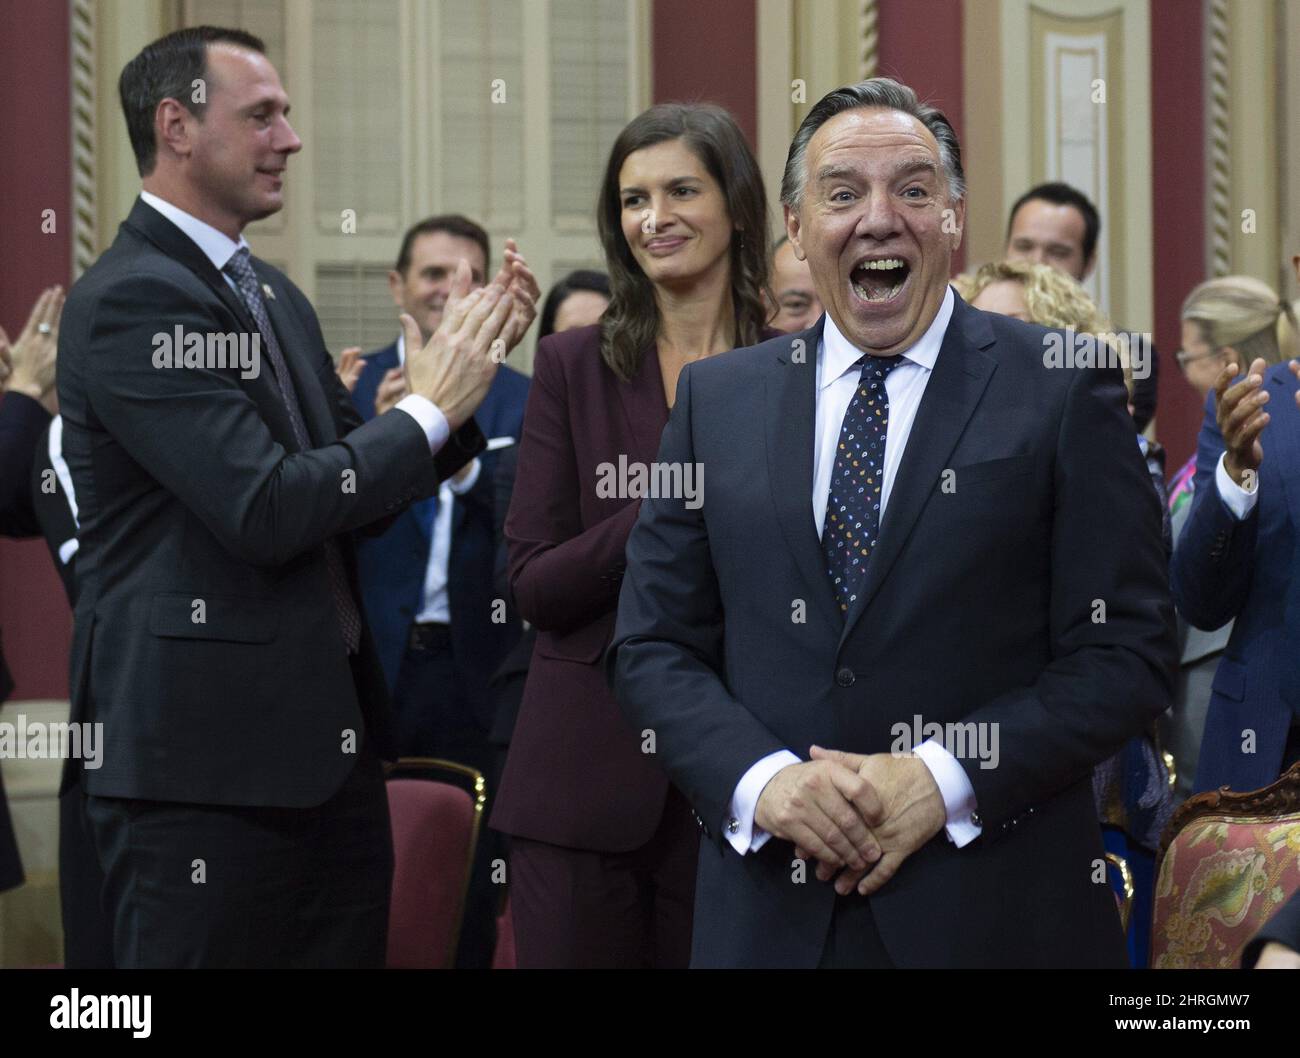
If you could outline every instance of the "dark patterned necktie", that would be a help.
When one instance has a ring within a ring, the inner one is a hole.
[[[858,385],[845,414],[835,454],[821,543],[827,571],[842,616],[855,603],[866,576],[867,561],[878,537],[889,407],[884,378],[905,359],[901,356],[877,357],[867,354],[854,363],[863,364]]]
[[[223,269],[234,279],[243,301],[257,323],[274,375],[273,382],[277,385],[292,426],[295,439],[301,450],[309,450],[311,445],[294,386],[269,318],[261,292],[261,286],[250,260],[251,255],[248,247],[240,247]],[[323,545],[330,579],[331,589],[344,641],[350,653],[357,653],[360,645],[361,618],[349,585],[341,552],[334,539],[327,539]]]

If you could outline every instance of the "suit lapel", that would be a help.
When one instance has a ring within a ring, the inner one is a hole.
[[[640,369],[630,381],[617,380],[616,384],[629,430],[636,446],[636,453],[628,452],[629,460],[640,460],[643,455],[647,461],[656,458],[663,431],[668,421],[668,411],[656,348],[652,343],[643,356]]]
[[[254,256],[253,263],[262,287],[264,302],[284,360],[288,368],[313,447],[322,447],[338,440],[338,430],[321,384],[307,354],[309,346],[308,336],[295,315],[287,307],[288,294],[281,288],[277,290],[260,268],[261,262]]]
[[[139,197],[123,225],[146,239],[167,256],[176,260],[198,276],[212,291],[248,334],[258,334],[257,324],[240,298],[207,256],[182,230]],[[282,399],[270,374],[269,365],[260,365],[256,377],[240,380],[256,403],[277,441],[292,452],[297,450],[292,425]]]
[[[179,261],[202,279],[249,332],[256,332],[256,324],[243,302],[229,285],[207,256],[181,229],[141,199],[137,200],[125,223],[151,242],[166,255]]]
[[[841,619],[826,572],[812,509],[814,470],[814,441],[818,350],[824,319],[824,315],[811,329],[790,336],[790,345],[778,342],[778,351],[768,370],[765,383],[766,398],[765,431],[769,484],[777,518],[797,568],[806,584],[806,592],[828,619],[839,625]],[[796,361],[793,352],[795,340],[803,340],[803,357]]]
[[[996,359],[982,351],[994,343],[993,332],[981,315],[956,297],[953,313],[920,405],[883,516],[878,541],[870,557],[865,580],[857,603],[846,616],[841,647],[870,603],[900,553],[996,369]]]
[[[1274,413],[1262,439],[1265,455],[1265,464],[1271,461],[1278,467],[1294,467],[1300,464],[1300,423],[1289,409],[1299,384],[1290,370],[1273,374],[1270,387],[1270,407],[1277,407],[1281,401],[1288,411]],[[1288,482],[1289,474],[1276,475],[1286,495],[1286,505],[1293,526],[1300,526],[1300,489],[1294,481]]]

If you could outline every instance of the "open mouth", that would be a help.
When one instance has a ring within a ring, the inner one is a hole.
[[[850,277],[855,294],[864,301],[870,303],[888,303],[900,294],[910,274],[910,266],[902,258],[892,257],[860,262],[853,270]]]

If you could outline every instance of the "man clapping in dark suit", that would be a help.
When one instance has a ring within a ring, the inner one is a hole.
[[[1175,650],[1158,503],[1133,440],[1120,370],[1047,366],[1059,333],[967,307],[946,283],[966,212],[960,150],[951,124],[902,84],[878,78],[829,93],[805,117],[789,153],[782,191],[789,240],[809,263],[826,315],[808,330],[691,364],[683,371],[656,465],[707,470],[702,503],[671,495],[645,499],[633,532],[609,662],[617,697],[674,783],[694,805],[705,839],[698,859],[693,966],[1125,966],[1126,959],[1091,792],[1090,772],[1170,703]]]
[[[64,418],[63,450],[79,502],[78,588],[70,679],[74,719],[103,723],[103,766],[83,773],[92,833],[102,867],[117,966],[378,966],[384,958],[393,849],[378,758],[388,752],[387,696],[375,647],[359,610],[352,536],[430,494],[484,446],[472,416],[496,373],[495,341],[510,345],[534,317],[531,299],[515,293],[514,277],[470,293],[463,268],[443,324],[426,344],[406,317],[408,397],[364,426],[337,377],[312,307],[283,273],[252,257],[240,231],[281,208],[286,162],[302,146],[287,119],[289,100],[258,39],[240,31],[201,27],[178,31],[146,47],[124,70],[118,87],[144,189],[111,247],[72,289],[60,343],[59,401]]]

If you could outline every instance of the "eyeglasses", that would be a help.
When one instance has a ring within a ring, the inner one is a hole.
[[[1180,368],[1185,368],[1188,364],[1202,360],[1219,357],[1222,353],[1222,349],[1217,349],[1206,353],[1196,354],[1191,354],[1181,349],[1174,354]]]

